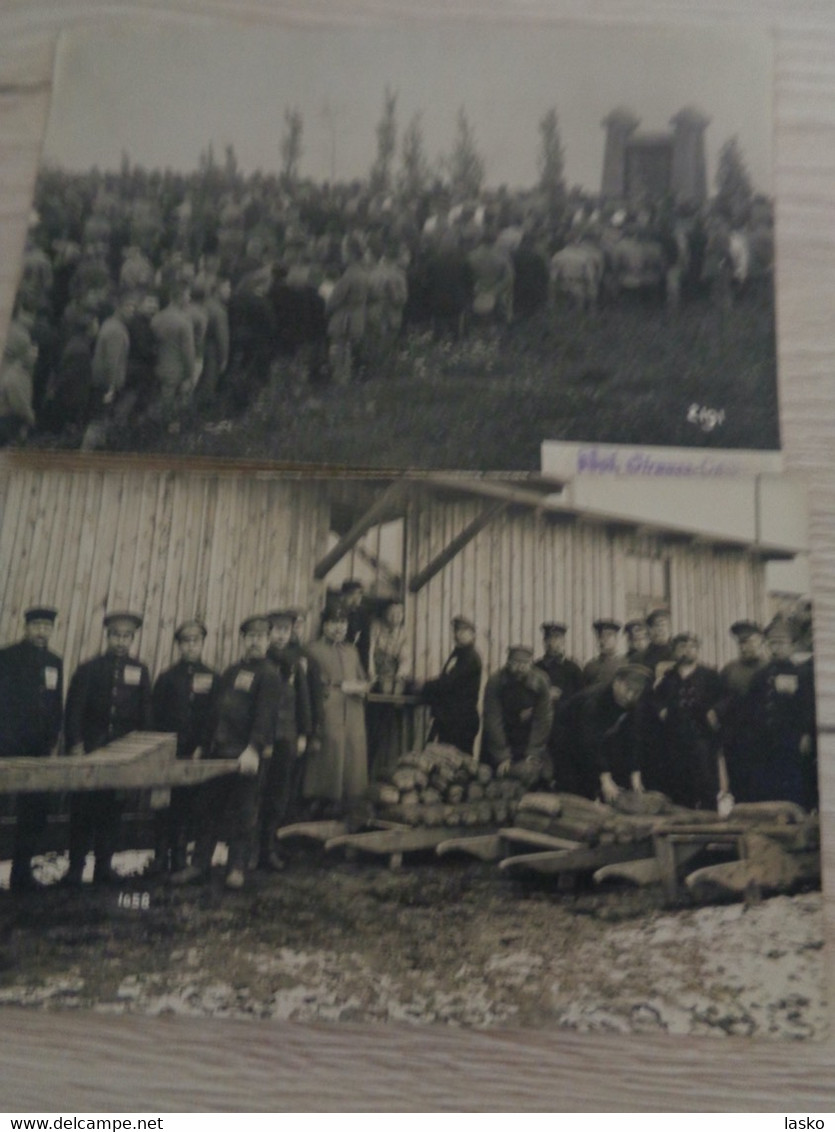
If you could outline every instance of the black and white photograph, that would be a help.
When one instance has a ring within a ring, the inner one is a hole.
[[[812,620],[805,484],[767,472],[722,483],[595,479],[429,472],[358,477],[152,467],[142,461],[94,464],[73,457],[59,466],[17,462],[0,483],[0,1004],[42,1010],[299,1022],[789,1039],[821,1039],[826,1032]]]
[[[148,452],[362,468],[536,471],[543,441],[566,441],[779,450],[774,254],[772,40],[764,27],[647,28],[467,21],[266,27],[111,20],[67,31],[58,46],[50,113],[0,378],[0,444],[32,448]]]

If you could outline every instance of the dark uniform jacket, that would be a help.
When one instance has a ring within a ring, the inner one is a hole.
[[[744,754],[737,768],[737,780],[730,783],[738,801],[787,800],[809,807],[808,777],[804,769],[804,761],[799,749],[802,735],[812,735],[814,728],[814,692],[810,677],[810,668],[797,667],[791,660],[773,659],[755,673],[749,686],[746,709],[749,725]]]
[[[260,755],[273,746],[278,702],[281,688],[280,674],[273,664],[265,659],[241,661],[227,668],[219,679],[216,728],[211,753],[218,758],[237,758],[247,746],[252,746]]]
[[[707,715],[719,699],[722,690],[721,679],[715,669],[698,664],[685,679],[677,667],[667,671],[652,694],[656,712],[666,712],[662,725],[663,755],[659,769],[660,781],[650,783],[677,803],[689,807],[714,809],[718,787],[718,774],[716,758],[718,739],[707,720]]]
[[[619,654],[605,657],[599,656],[590,661],[583,667],[582,674],[585,686],[604,685],[611,682],[619,668],[625,663],[625,658]]]
[[[561,693],[557,700],[561,704],[584,687],[582,671],[574,661],[566,657],[550,656],[546,654],[535,662],[535,667],[543,671],[548,678],[551,688],[558,689]]]
[[[423,698],[430,708],[433,718],[431,737],[442,743],[448,743],[467,753],[471,753],[479,727],[478,702],[482,673],[482,659],[472,644],[455,647],[445,663],[440,676],[425,683],[423,689]]]
[[[674,658],[674,651],[671,643],[661,644],[650,642],[645,651],[642,663],[652,671],[654,679],[658,680],[672,665]]]
[[[568,704],[562,719],[564,742],[561,748],[561,760],[554,768],[557,788],[593,798],[599,793],[601,773],[609,772],[618,786],[628,788],[631,784],[631,774],[640,769],[635,710],[621,707],[616,701],[610,683],[585,689]]]
[[[539,669],[533,668],[520,679],[503,669],[489,678],[485,689],[484,702],[484,732],[487,758],[496,766],[508,759],[515,761],[530,757],[540,759],[544,757],[552,722],[552,713],[549,681]]]
[[[178,733],[177,758],[190,758],[198,746],[207,754],[214,730],[217,692],[219,678],[213,670],[201,662],[191,663],[182,660],[159,675],[153,687],[153,726],[157,731]]]
[[[59,656],[26,640],[0,650],[0,757],[42,757],[50,754],[60,734],[63,708],[63,662]]]
[[[281,690],[277,708],[275,739],[293,742],[301,735],[311,737],[314,733],[307,665],[303,661],[301,648],[291,642],[281,650],[271,646],[268,651],[268,658],[279,671],[281,678]]]
[[[65,713],[65,737],[67,750],[82,742],[86,752],[92,751],[135,730],[150,730],[152,726],[151,683],[148,668],[134,657],[119,657],[111,653],[105,653],[79,665],[70,682]]]

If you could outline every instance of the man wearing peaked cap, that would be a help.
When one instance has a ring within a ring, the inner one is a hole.
[[[749,620],[737,620],[728,629],[736,639],[739,656],[723,667],[719,674],[720,694],[709,716],[712,727],[718,733],[732,791],[736,789],[747,774],[747,748],[752,722],[747,694],[755,673],[766,665],[762,630],[756,622]]]
[[[671,623],[670,610],[665,607],[660,607],[651,611],[646,617],[650,640],[644,655],[644,662],[654,673],[655,679],[657,680],[669,669],[673,666],[674,659],[671,638]]]
[[[646,786],[662,791],[677,804],[696,809],[716,810],[720,783],[717,739],[710,711],[721,696],[721,680],[715,669],[699,663],[699,639],[693,632],[681,632],[672,639],[675,664],[662,677],[653,694],[655,710],[662,725],[661,743],[662,747],[658,782],[645,775]]]
[[[217,689],[217,674],[202,661],[202,652],[207,633],[206,626],[198,618],[183,621],[176,629],[174,635],[179,656],[176,663],[158,676],[152,692],[154,729],[161,732],[174,732],[177,736],[177,759],[200,759],[206,753],[211,742]],[[169,807],[155,813],[155,848],[153,871],[159,873],[178,871],[186,866],[186,849],[192,831],[195,791],[188,787],[173,788]]]
[[[62,720],[63,668],[62,658],[47,648],[58,612],[51,606],[35,606],[24,612],[24,636],[19,642],[0,651],[0,757],[47,757],[55,752]],[[20,794],[16,801],[16,822],[10,882],[11,892],[23,892],[37,887],[31,872],[31,860],[45,829],[49,810],[49,795],[45,793]]]
[[[142,628],[143,620],[139,614],[127,611],[119,611],[110,613],[103,618],[103,628],[110,629],[119,625],[130,627],[133,633],[137,632]]]
[[[597,657],[586,664],[582,673],[585,685],[605,684],[611,681],[624,658],[617,653],[618,635],[621,627],[618,621],[611,619],[599,619],[593,622],[593,628],[597,637],[599,653]]]
[[[151,682],[147,665],[129,656],[136,633],[143,623],[139,614],[119,611],[105,615],[106,645],[104,653],[80,664],[71,680],[67,698],[64,724],[66,744],[71,755],[89,753],[137,730],[150,730],[152,726]],[[74,794],[71,804],[70,833],[70,859],[66,883],[80,885],[87,851],[92,848],[95,856],[94,883],[111,882],[117,879],[111,868],[111,858],[118,846],[121,810],[116,791],[103,790]]]
[[[548,678],[551,689],[551,699],[555,709],[558,703],[568,699],[583,687],[582,671],[577,664],[566,656],[565,646],[567,626],[560,622],[544,622],[541,627],[544,645],[544,653],[536,662],[536,667],[544,672]]]
[[[738,785],[731,778],[731,790],[737,798],[744,801],[789,800],[811,810],[817,806],[817,787],[814,747],[815,717],[814,690],[808,666],[797,666],[792,659],[794,644],[792,626],[786,617],[778,614],[765,629],[771,659],[752,676],[747,696],[750,713],[750,727]]]
[[[429,705],[433,720],[429,736],[431,740],[451,745],[471,755],[480,724],[478,705],[482,674],[482,660],[475,646],[475,624],[468,618],[458,614],[452,620],[454,646],[438,677],[426,681],[422,689],[423,700]]]
[[[541,779],[546,781],[551,777],[547,749],[553,716],[550,684],[544,673],[533,665],[533,650],[523,644],[508,648],[507,660],[503,668],[488,679],[484,695],[484,736],[485,754],[500,776],[511,774],[531,786]]]
[[[241,889],[245,882],[245,872],[257,825],[262,784],[272,752],[281,680],[278,671],[266,658],[269,639],[269,618],[258,613],[245,618],[240,625],[241,659],[226,669],[217,681],[216,722],[208,757],[238,761],[239,774],[210,780],[202,785],[196,808],[195,821],[198,832],[192,864],[172,875],[172,883],[185,884],[209,879],[213,851],[223,829],[227,827],[229,852],[226,886],[232,889]]]
[[[649,642],[649,633],[645,618],[633,618],[625,623],[624,630],[627,638],[628,646],[626,657],[629,662],[643,663]]]

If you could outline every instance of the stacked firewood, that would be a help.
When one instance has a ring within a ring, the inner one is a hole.
[[[430,743],[425,749],[408,753],[402,756],[388,781],[377,784],[371,789],[371,799],[380,818],[416,826],[439,827],[469,827],[503,825],[513,821],[516,802],[525,789],[517,779],[495,779],[491,766],[479,762],[449,745]]]

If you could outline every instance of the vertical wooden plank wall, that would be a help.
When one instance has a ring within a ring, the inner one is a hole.
[[[192,474],[129,469],[116,472],[11,471],[0,479],[0,644],[20,638],[24,608],[39,601],[57,606],[60,614],[53,640],[70,673],[80,660],[99,652],[103,645],[102,617],[107,610],[130,607],[146,619],[135,650],[156,674],[173,660],[173,628],[187,616],[203,616],[209,629],[205,653],[207,661],[221,668],[236,658],[239,620],[249,613],[294,604],[316,612],[322,587],[312,579],[312,565],[325,549],[329,524],[328,488],[322,482]]]
[[[485,529],[408,603],[407,616],[415,646],[415,673],[421,679],[437,673],[452,646],[450,619],[459,613],[472,618],[478,628],[477,643],[489,671],[502,666],[507,646],[521,642],[540,649],[540,624],[546,620],[562,620],[568,624],[568,651],[582,663],[596,654],[592,622],[599,617],[625,618],[626,591],[623,564],[628,552],[661,556],[669,561],[673,631],[688,629],[701,635],[703,662],[720,666],[737,655],[735,644],[727,629],[738,618],[762,619],[765,612],[765,566],[758,558],[742,550],[714,549],[708,544],[675,542],[647,536],[637,539],[627,531],[611,531],[603,526],[533,514],[530,510],[511,509]],[[448,503],[424,493],[410,507],[407,528],[408,577],[424,567],[441,548],[478,514],[482,503]]]

